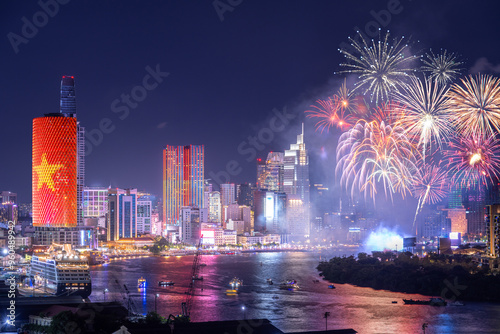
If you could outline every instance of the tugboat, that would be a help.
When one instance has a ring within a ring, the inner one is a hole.
[[[229,285],[234,289],[238,289],[243,283],[242,280],[239,279],[235,277],[230,281]]]
[[[146,288],[146,278],[145,280],[142,276],[139,280],[138,278],[138,282],[137,287],[140,288]]]
[[[159,286],[173,286],[175,283],[172,281],[160,281],[158,282]]]
[[[448,304],[447,303],[444,299],[440,298],[432,298],[428,300],[415,300],[411,299],[407,300],[408,299],[403,299],[405,305],[422,305],[441,306],[445,306]]]
[[[283,290],[289,290],[291,291],[299,289],[299,287],[296,280],[288,280],[285,282],[281,283],[279,288]]]

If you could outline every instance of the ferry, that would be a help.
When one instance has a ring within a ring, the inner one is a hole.
[[[91,294],[92,290],[88,259],[78,252],[71,249],[71,245],[67,244],[62,245],[54,244],[45,253],[41,254],[33,253],[30,266],[27,272],[27,279],[20,283],[19,290],[22,295],[40,295],[63,296],[77,295],[85,299]]]
[[[175,283],[172,281],[160,281],[158,282],[159,286],[173,286]]]
[[[281,283],[279,288],[283,290],[289,290],[291,291],[299,289],[299,287],[296,280],[288,280],[288,281]]]
[[[237,290],[233,289],[230,289],[226,290],[226,295],[230,296],[234,296],[237,295]]]
[[[230,281],[229,286],[230,284],[233,289],[237,289],[243,284],[242,280],[239,279],[235,277]]]
[[[146,278],[145,280],[142,276],[139,280],[138,278],[138,282],[137,287],[140,288],[146,288]]]

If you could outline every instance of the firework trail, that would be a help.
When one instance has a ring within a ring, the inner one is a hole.
[[[437,81],[425,78],[422,80],[412,75],[410,82],[402,85],[400,90],[393,94],[395,100],[405,106],[404,115],[400,116],[401,124],[406,130],[412,140],[418,139],[418,146],[422,146],[422,155],[425,162],[427,148],[432,152],[431,144],[433,140],[437,143],[438,147],[442,149],[442,139],[446,140],[450,135],[452,130],[449,119],[448,100],[447,94],[448,90],[445,86],[440,85]]]
[[[390,110],[396,108],[394,104],[384,104],[371,120],[361,120],[356,123],[353,128],[341,135],[337,148],[337,159],[336,174],[341,175],[340,180],[341,185],[350,191],[353,198],[356,189],[365,194],[365,198],[370,195],[375,203],[378,184],[382,186],[385,196],[393,199],[393,193],[399,193],[404,197],[407,191],[409,192],[413,183],[413,179],[416,168],[417,157],[415,148],[408,139],[403,128],[396,122],[391,125],[384,120],[384,116],[391,114]]]
[[[436,80],[441,85],[445,85],[452,82],[456,76],[460,75],[460,67],[463,63],[458,61],[454,53],[448,53],[445,49],[444,52],[436,55],[431,51],[425,55],[427,57],[421,59],[423,63],[421,70],[424,72],[429,72],[429,78]]]
[[[500,141],[493,135],[486,138],[482,136],[465,138],[461,137],[452,139],[449,144],[449,149],[443,152],[448,161],[448,168],[451,175],[451,180],[455,183],[469,188],[475,184],[480,185],[495,181],[500,174]]]
[[[370,101],[375,101],[376,104],[388,98],[390,92],[398,89],[401,82],[409,73],[414,71],[409,64],[418,57],[414,56],[405,56],[405,52],[409,53],[409,46],[403,42],[404,38],[389,41],[389,32],[382,38],[379,31],[379,41],[372,40],[370,41],[365,40],[362,34],[358,32],[361,41],[359,42],[355,39],[348,37],[355,52],[353,53],[343,49],[339,49],[348,62],[339,65],[347,68],[343,73],[353,73],[358,75],[359,80],[356,86],[355,90],[360,89],[364,95],[370,93]]]
[[[413,223],[413,228],[416,229],[416,220],[424,205],[425,204],[434,204],[444,199],[448,191],[447,187],[448,181],[447,171],[437,166],[428,165],[424,165],[418,172],[415,177],[413,186],[414,194],[418,199],[417,209],[416,210]]]
[[[461,79],[461,84],[457,83],[453,84],[449,92],[449,104],[452,111],[451,118],[452,123],[463,137],[481,137],[486,138],[499,132],[500,114],[500,79],[487,75],[478,75]]]

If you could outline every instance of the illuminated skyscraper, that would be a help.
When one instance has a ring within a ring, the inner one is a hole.
[[[183,206],[196,206],[200,208],[204,207],[204,145],[174,146],[167,145],[163,152],[163,209],[164,223],[171,225],[180,222],[180,211]]]
[[[53,113],[33,120],[32,177],[33,225],[43,227],[73,227],[77,225],[77,121],[75,117],[60,113]]]
[[[289,219],[289,225],[295,228],[289,229],[289,233],[293,233],[292,236],[303,237],[310,234],[310,220],[309,216],[310,206],[310,192],[309,169],[309,158],[305,147],[304,138],[304,126],[302,123],[302,133],[297,136],[297,143],[290,146],[290,150],[285,150],[284,159],[284,191],[288,197],[294,201],[288,201],[288,205],[293,204],[293,210],[289,210],[292,215],[286,218]],[[300,200],[303,207],[300,211],[297,206],[299,202],[296,200]]]
[[[236,193],[235,184],[233,183],[223,184],[220,185],[221,195],[221,204],[222,206],[226,206],[232,204],[236,202]]]
[[[265,162],[258,161],[257,180],[258,188],[270,191],[283,192],[284,178],[284,154],[281,152],[270,152],[267,157]]]

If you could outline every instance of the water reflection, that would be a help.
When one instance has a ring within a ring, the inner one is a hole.
[[[203,281],[198,281],[191,314],[194,321],[207,321],[252,318],[268,318],[276,326],[285,332],[313,330],[324,330],[325,322],[323,316],[327,310],[331,314],[328,320],[328,329],[352,328],[361,333],[421,333],[423,322],[430,324],[426,333],[495,333],[500,326],[500,306],[486,303],[468,303],[460,307],[433,307],[422,305],[403,305],[402,298],[425,299],[425,296],[402,294],[337,284],[335,289],[328,289],[328,283],[320,278],[315,268],[320,260],[328,259],[334,254],[304,253],[259,253],[257,254],[202,256],[200,263],[208,264],[200,269],[200,275],[204,277]],[[92,267],[93,293],[90,298],[95,301],[102,301],[104,297],[103,290],[109,288],[105,299],[126,302],[127,296],[123,284],[135,293],[129,293],[133,311],[144,314],[155,309],[155,294],[159,294],[157,301],[157,311],[164,317],[179,314],[190,282],[192,256],[175,257],[171,256],[133,259],[112,262],[107,266]],[[244,280],[236,295],[227,295],[228,284],[234,276]],[[296,291],[280,290],[279,283],[289,279],[296,279],[300,288]],[[137,281],[142,275],[147,281],[147,286],[139,293],[129,288],[137,286]],[[175,286],[158,287],[158,281],[175,281]],[[274,285],[268,285],[267,278],[273,279]]]

